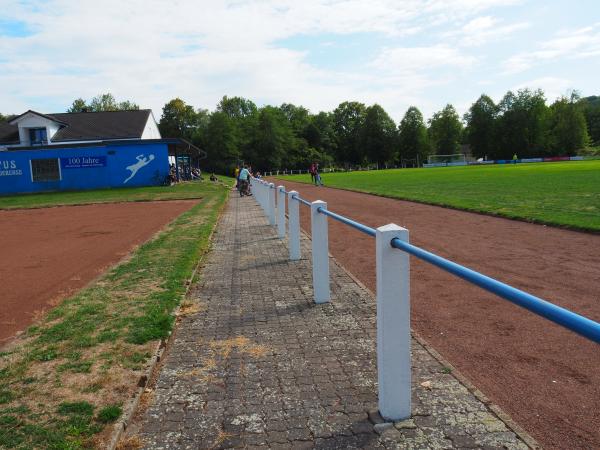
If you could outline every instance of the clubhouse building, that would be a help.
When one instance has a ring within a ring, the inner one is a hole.
[[[178,178],[182,178],[191,167],[197,167],[198,161],[205,156],[204,152],[182,139],[162,139],[151,110],[44,114],[30,110],[6,122],[0,122],[0,195],[36,192],[162,185],[168,177],[171,164],[175,163]]]

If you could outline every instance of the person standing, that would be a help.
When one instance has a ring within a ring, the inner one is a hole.
[[[239,177],[240,169],[239,165],[235,168],[234,172],[234,176],[236,180],[236,184],[235,187],[238,188],[239,188]]]
[[[513,159],[512,157],[513,164],[516,164],[518,160],[518,157],[516,153],[513,155]]]
[[[323,185],[319,171],[319,167],[318,164],[315,164],[314,169],[315,186],[321,186]]]

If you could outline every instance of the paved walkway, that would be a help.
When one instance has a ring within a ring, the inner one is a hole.
[[[309,241],[302,240],[303,260],[288,262],[286,243],[278,239],[253,198],[232,196],[215,234],[214,247],[203,270],[201,284],[194,294],[195,306],[183,317],[157,382],[153,402],[144,415],[139,433],[147,449],[198,448],[424,448],[507,448],[528,449],[527,445],[463,385],[418,342],[413,341],[413,419],[395,424],[383,423],[377,412],[377,387],[375,341],[375,303],[370,293],[356,283],[335,261],[331,261],[332,302],[316,306],[312,301]]]

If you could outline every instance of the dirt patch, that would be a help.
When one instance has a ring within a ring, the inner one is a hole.
[[[147,240],[167,223],[197,204],[198,200],[180,200],[176,201],[142,202],[56,207],[30,210],[0,211],[0,246],[2,254],[0,261],[0,278],[3,292],[0,298],[0,345],[32,323],[46,311],[87,284],[130,253],[134,248]]]
[[[412,327],[489,397],[500,406],[547,448],[600,448],[600,352],[597,345],[514,305],[452,276],[415,258],[411,258],[411,303]],[[600,236],[369,195],[284,181],[287,190],[296,189],[305,200],[327,200],[329,209],[373,227],[393,222],[409,229],[411,243],[600,322]],[[375,290],[374,239],[330,219],[330,252],[370,289]],[[310,231],[309,209],[301,205],[302,229]]]

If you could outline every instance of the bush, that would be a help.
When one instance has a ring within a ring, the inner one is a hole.
[[[105,423],[111,423],[117,420],[121,416],[122,412],[122,408],[117,405],[110,405],[101,409],[98,414],[97,419],[100,422]]]

